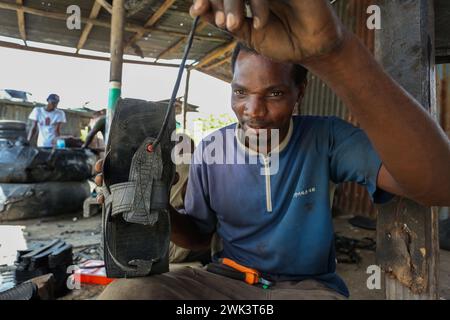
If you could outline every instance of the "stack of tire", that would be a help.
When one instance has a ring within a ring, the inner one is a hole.
[[[17,121],[9,121],[1,120],[0,125],[0,222],[50,216],[78,212],[82,210],[84,200],[90,195],[90,187],[87,180],[92,176],[95,156],[91,151],[83,149],[64,149],[38,148],[29,145],[26,138],[26,123]]]

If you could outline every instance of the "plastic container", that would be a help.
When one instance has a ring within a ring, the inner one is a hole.
[[[56,148],[59,149],[65,149],[66,147],[65,140],[63,139],[57,139],[56,144]]]

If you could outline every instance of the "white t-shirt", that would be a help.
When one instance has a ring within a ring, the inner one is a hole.
[[[50,112],[45,109],[45,107],[35,107],[29,115],[29,119],[32,120],[37,121],[38,125],[39,132],[37,145],[40,147],[53,147],[53,141],[56,137],[56,127],[58,123],[66,123],[66,117],[64,111],[57,109]]]

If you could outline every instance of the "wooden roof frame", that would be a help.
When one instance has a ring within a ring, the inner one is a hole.
[[[151,63],[153,65],[165,66],[170,64],[159,63],[159,60],[166,58],[176,52],[181,50],[187,39],[190,34],[169,30],[164,30],[157,26],[162,17],[170,10],[176,0],[162,0],[162,2],[142,26],[135,23],[126,23],[125,30],[134,34],[125,44],[124,48],[132,47],[137,55],[143,57],[142,50],[137,46],[137,42],[147,34],[151,33],[164,35],[176,38],[178,39],[173,42],[166,48],[157,54],[155,62]],[[206,22],[202,20],[197,28],[197,33],[194,38],[196,40],[220,43],[220,45],[211,51],[205,53],[203,57],[197,57],[196,62],[186,67],[191,70],[199,70],[211,75],[215,67],[220,67],[229,60],[229,53],[234,47],[235,41],[224,42],[226,38],[208,35],[206,36],[199,33],[210,25]],[[84,58],[96,57],[95,59],[100,59],[96,56],[86,54],[81,56],[80,50],[84,49],[94,27],[100,27],[111,29],[111,22],[100,17],[102,9],[112,14],[112,5],[105,0],[92,0],[92,6],[88,17],[84,16],[79,18],[84,25],[80,35],[73,54],[56,50],[48,50],[48,53]],[[24,43],[26,48],[20,47],[12,43],[8,43],[4,41],[0,41],[0,46],[25,50],[28,48],[25,20],[27,14],[57,20],[66,21],[68,15],[64,12],[60,12],[48,11],[37,8],[26,6],[23,0],[16,0],[15,3],[0,0],[0,9],[15,11],[17,15],[17,21],[20,37]],[[130,16],[145,8],[144,4],[148,4],[148,0],[143,0],[130,10]],[[229,75],[223,76],[213,75],[219,79],[229,81]],[[30,51],[37,52],[36,48],[30,48]],[[135,61],[129,60],[130,64]]]

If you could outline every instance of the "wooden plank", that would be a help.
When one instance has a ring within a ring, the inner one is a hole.
[[[32,52],[36,52],[55,55],[93,60],[102,61],[110,61],[110,58],[101,56],[82,54],[56,50],[39,48],[35,47],[26,46],[15,43],[0,41],[0,47],[10,48],[14,49],[27,51]],[[128,59],[129,60],[123,60],[124,63],[131,64],[143,65],[154,66],[166,67],[179,68],[179,64],[163,63],[154,62],[150,61],[132,60]]]
[[[213,50],[200,60],[197,64],[193,65],[190,69],[198,69],[206,65],[216,59],[222,56],[231,51],[235,48],[237,42],[233,41],[231,42]]]
[[[82,49],[87,40],[90,33],[93,27],[93,23],[87,23],[84,29],[83,30],[78,43],[76,53],[78,53],[80,49]],[[99,3],[100,2],[95,1],[91,10],[89,18],[92,19],[96,19],[102,7]]]
[[[131,6],[129,7],[126,6],[127,11],[126,18],[131,17],[147,7],[148,6],[150,5],[153,0],[140,0],[140,2],[136,4],[134,2],[132,8]]]
[[[168,54],[178,50],[184,45],[188,38],[188,36],[187,36],[183,38],[182,38],[177,41],[172,45],[168,48],[159,54],[156,59],[157,60],[161,59],[168,55]],[[198,25],[196,31],[197,33],[200,32],[205,29],[208,25],[208,23],[204,21],[201,21]]]
[[[0,9],[10,10],[15,11],[21,10],[25,13],[48,18],[53,19],[65,21],[67,20],[67,14],[58,12],[51,12],[39,9],[37,9],[13,3],[4,2],[0,0]],[[185,37],[189,35],[185,33],[165,30],[164,30],[153,27],[144,27],[131,23],[125,23],[125,31],[138,33],[139,32],[144,34],[149,33],[162,34],[171,36],[176,37]],[[95,26],[103,27],[109,29],[111,28],[111,23],[108,21],[81,17],[80,19],[83,24],[91,23]],[[206,36],[196,35],[195,39],[203,40],[213,42],[222,42],[226,39],[219,37],[210,37]]]
[[[23,10],[17,10],[18,26],[21,37],[25,44],[26,46],[27,44],[25,20],[25,14]],[[23,5],[23,0],[16,0],[16,3],[19,5]]]
[[[377,233],[377,262],[386,273],[386,299],[438,299],[438,261],[439,257],[438,242],[438,218],[436,209],[422,206],[410,200],[398,197],[387,205],[379,206]],[[403,86],[409,93],[413,95],[436,120],[436,89],[434,69],[434,11],[432,1],[424,0],[407,1],[399,0],[383,0],[379,2],[382,11],[382,30],[376,32],[376,56],[387,72]]]
[[[161,18],[168,9],[172,6],[175,1],[176,0],[165,0],[164,2],[158,9],[147,21],[144,26],[144,28],[151,27],[153,27]],[[135,43],[145,35],[145,32],[138,32],[127,42],[125,47],[131,46]]]
[[[95,0],[97,4],[98,3],[100,5],[111,14],[112,14],[112,8],[111,4],[110,4],[105,0]]]
[[[223,59],[218,61],[215,63],[209,65],[203,68],[205,71],[209,71],[214,69],[228,62],[230,62],[231,58],[231,54],[227,54]]]

